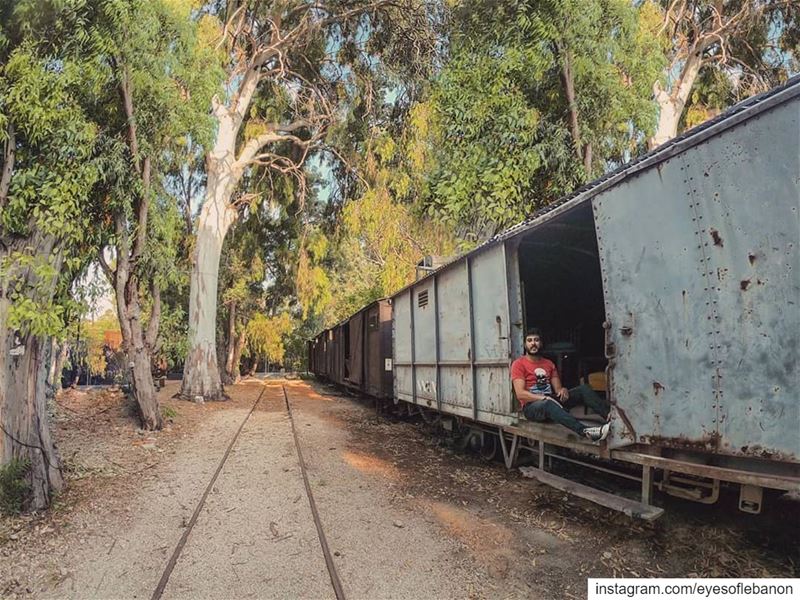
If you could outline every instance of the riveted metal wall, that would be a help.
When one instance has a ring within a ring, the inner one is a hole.
[[[391,383],[392,365],[391,334],[391,306],[388,299],[380,299],[363,310],[365,324],[364,343],[364,382],[363,391],[369,395],[382,399],[391,397],[393,392]]]
[[[413,368],[412,330],[410,304],[411,289],[407,290],[393,298],[392,303],[393,316],[392,323],[394,374],[393,386],[396,399],[410,402],[414,400],[414,387],[412,374]]]
[[[472,417],[472,378],[470,366],[471,341],[469,317],[470,311],[468,280],[464,262],[460,261],[457,265],[436,273],[436,291],[438,326],[439,372],[440,400],[443,410]]]
[[[507,414],[511,405],[509,397],[510,386],[509,363],[510,358],[508,285],[506,267],[505,245],[501,243],[491,247],[484,252],[478,254],[470,261],[473,305],[472,309],[474,337],[474,366],[478,415]]]
[[[611,442],[612,447],[638,442],[792,461],[800,460],[800,400],[798,360],[800,349],[800,140],[800,101],[794,99],[741,123],[593,197],[608,322],[608,350],[613,354],[611,384],[618,415]]]
[[[395,392],[398,399],[441,410],[445,412],[492,422],[499,418],[505,422],[510,420],[510,385],[508,372],[510,351],[509,293],[505,249],[504,244],[496,244],[481,252],[453,263],[444,269],[406,289],[392,299],[395,367]],[[519,295],[518,287],[510,293],[514,298]]]

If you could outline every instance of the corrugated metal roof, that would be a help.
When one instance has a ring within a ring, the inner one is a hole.
[[[478,253],[495,244],[524,233],[559,214],[586,202],[599,193],[642,171],[671,158],[723,131],[753,117],[773,107],[800,96],[800,75],[788,79],[786,83],[773,89],[740,102],[716,117],[685,132],[653,150],[585,185],[568,195],[536,211],[519,223],[497,234],[472,250],[457,256],[424,277],[404,287],[393,294],[392,298],[425,281],[435,274],[468,257]]]

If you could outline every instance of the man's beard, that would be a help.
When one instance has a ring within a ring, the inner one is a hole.
[[[526,353],[527,354],[531,356],[535,356],[539,354],[540,350],[540,348],[527,348],[527,346],[525,351]]]

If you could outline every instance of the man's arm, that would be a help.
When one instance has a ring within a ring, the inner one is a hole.
[[[566,401],[569,397],[569,391],[562,384],[560,378],[558,374],[554,372],[551,378],[551,385],[553,389],[558,400],[562,402]]]
[[[547,397],[542,394],[536,394],[532,393],[525,388],[525,379],[513,379],[512,382],[513,388],[517,399],[524,404],[531,401],[537,401],[545,399]]]

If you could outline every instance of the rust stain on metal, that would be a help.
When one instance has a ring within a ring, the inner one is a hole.
[[[721,247],[723,247],[723,241],[719,233],[716,229],[711,228],[709,231],[714,243],[714,245]]]
[[[658,396],[661,390],[663,390],[666,388],[661,383],[657,381],[653,381],[653,384],[652,384],[655,395]]]
[[[631,422],[623,409],[614,403],[615,404],[617,413],[619,414],[625,425],[627,429],[630,433],[634,442],[636,439],[636,433]]]
[[[740,287],[742,291],[746,291],[749,287],[751,283],[751,279],[745,279],[740,282]]]
[[[757,444],[752,445],[745,445],[740,448],[741,453],[748,456],[769,459],[773,461],[790,462],[796,462],[797,458],[791,453],[786,453],[769,449]]]
[[[752,253],[749,253],[748,255],[748,259],[751,265],[752,265],[755,263],[756,259],[756,255]]]
[[[646,441],[654,445],[691,450],[708,451],[715,451],[720,447],[721,435],[717,432],[711,432],[699,439],[690,439],[683,436],[676,437],[648,436]]]

